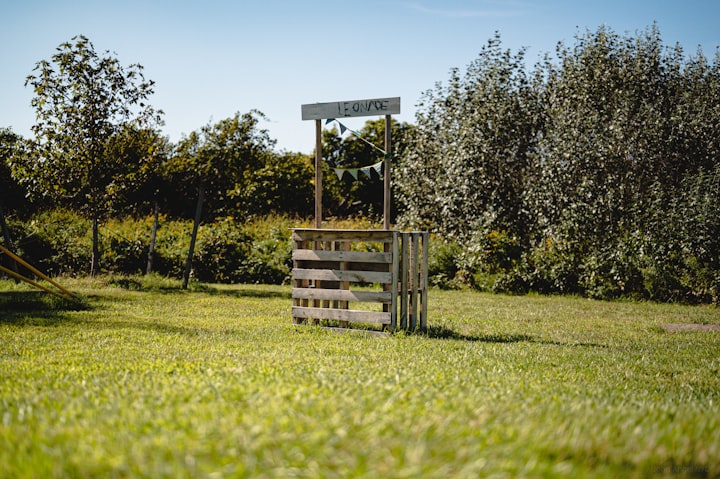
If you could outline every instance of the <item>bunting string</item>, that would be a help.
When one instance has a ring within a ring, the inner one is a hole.
[[[356,168],[334,168],[335,172],[339,179],[342,179],[345,173],[350,174],[355,180],[359,180],[359,173],[361,172],[366,175],[370,180],[371,176],[371,171],[375,170],[378,175],[382,178],[382,174],[383,160],[372,165],[364,167]]]
[[[334,168],[335,172],[339,179],[342,179],[345,173],[349,173],[355,180],[358,180],[360,171],[370,179],[372,170],[375,170],[378,175],[382,178],[383,160],[381,161],[369,166],[354,168]],[[384,159],[389,159],[389,154],[384,150],[378,147],[363,137],[358,131],[352,130],[336,119],[331,118],[326,120],[325,126],[335,121],[339,126],[341,135],[348,131],[356,137],[370,146],[382,154]]]

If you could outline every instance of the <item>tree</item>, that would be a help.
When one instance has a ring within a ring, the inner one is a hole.
[[[620,36],[606,26],[579,36],[571,47],[559,43],[554,60],[548,53],[532,73],[523,64],[523,51],[516,55],[500,48],[499,35],[489,41],[464,75],[454,69],[446,86],[440,84],[424,95],[397,177],[405,224],[434,230],[462,245],[464,267],[478,265],[494,275],[492,260],[507,272],[496,285],[501,290],[571,292],[605,298],[631,294],[661,299],[709,298],[716,303],[720,295],[718,224],[711,212],[717,211],[720,152],[720,49],[712,65],[701,52],[687,59],[680,46],[664,47],[656,25],[634,36]]]
[[[469,65],[464,76],[454,69],[447,85],[437,84],[435,90],[428,90],[422,98],[417,116],[417,125],[410,137],[397,174],[398,197],[403,209],[401,221],[406,224],[429,229],[451,236],[466,238],[477,229],[508,229],[519,235],[523,235],[528,217],[522,208],[523,179],[527,169],[529,153],[533,150],[537,138],[538,122],[541,117],[535,90],[524,65],[524,49],[515,54],[502,48],[500,37],[497,33],[482,49],[477,59]]]
[[[307,216],[313,213],[314,190],[313,186],[314,174],[312,157],[299,153],[290,153],[286,152],[279,154],[274,153],[267,155],[264,164],[251,174],[247,185],[244,189],[236,188],[233,192],[233,197],[238,200],[235,204],[240,215],[261,215],[273,213],[284,213],[302,216]]]
[[[133,181],[133,172],[138,165],[129,165],[124,150],[125,145],[117,139],[131,130],[152,129],[161,123],[161,113],[146,102],[153,92],[154,81],[144,79],[142,66],[138,64],[122,66],[116,56],[109,52],[99,55],[90,41],[82,34],[59,46],[50,61],[39,61],[24,83],[33,87],[35,95],[31,103],[36,111],[37,122],[32,129],[36,139],[29,141],[29,154],[14,165],[14,173],[28,188],[35,197],[51,197],[56,204],[71,207],[86,214],[92,221],[93,248],[90,273],[95,274],[99,269],[98,224],[108,213],[116,198],[115,193],[124,189],[126,184]]]
[[[265,117],[261,112],[253,110],[242,115],[238,113],[213,125],[209,124],[185,137],[178,143],[175,154],[168,166],[169,173],[177,185],[188,194],[188,187],[196,187],[197,195],[193,229],[184,276],[183,287],[187,286],[198,228],[203,216],[203,204],[206,203],[208,207],[204,216],[209,219],[224,214],[248,214],[249,212],[242,202],[254,173],[262,168],[271,154],[274,143],[269,137],[267,131],[258,128],[259,121]]]
[[[681,47],[667,48],[663,46],[658,28],[654,26],[634,37],[621,36],[604,27],[579,37],[572,48],[558,45],[558,65],[546,65],[543,96],[545,124],[537,149],[531,154],[531,166],[525,192],[526,208],[537,215],[531,242],[541,245],[547,238],[567,251],[564,268],[574,270],[578,284],[567,288],[581,290],[596,289],[599,282],[604,295],[641,292],[644,288],[640,270],[649,258],[658,257],[653,251],[675,241],[655,240],[660,232],[671,233],[661,224],[676,224],[673,215],[684,183],[700,169],[710,170],[720,157],[718,137],[720,121],[717,73],[702,56],[686,61]],[[667,263],[672,255],[662,254],[662,261]],[[650,260],[655,270],[659,268],[655,260]],[[642,258],[636,251],[649,253]]]
[[[17,183],[11,176],[10,163],[11,158],[16,155],[22,138],[11,131],[8,127],[0,130],[0,228],[5,245],[10,250],[14,250],[13,240],[6,221],[6,213],[7,205],[13,205],[17,209],[18,205],[22,203],[24,194],[23,196],[22,190]],[[11,266],[17,273],[17,267],[15,262],[11,260]]]

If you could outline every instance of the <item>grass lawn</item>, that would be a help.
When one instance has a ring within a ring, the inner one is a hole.
[[[720,331],[666,331],[665,323],[720,324],[720,308],[623,302],[608,303],[570,297],[504,296],[465,291],[430,291],[429,334],[398,334],[386,338],[334,333],[319,328],[291,325],[289,286],[195,286],[186,293],[174,282],[160,279],[100,280],[66,280],[64,284],[87,298],[88,306],[77,308],[8,281],[0,281],[0,478],[105,477],[325,477],[462,478],[489,477],[720,477]]]

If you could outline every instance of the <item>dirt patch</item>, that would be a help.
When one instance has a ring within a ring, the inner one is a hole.
[[[691,331],[720,331],[720,325],[706,324],[698,324],[676,323],[670,323],[662,325],[668,332]]]

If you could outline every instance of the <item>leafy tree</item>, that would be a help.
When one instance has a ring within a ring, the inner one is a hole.
[[[16,210],[21,210],[25,197],[24,190],[11,175],[11,162],[14,157],[21,154],[22,148],[22,137],[16,134],[9,128],[0,128],[0,219],[2,219],[2,213],[9,208]]]
[[[18,160],[13,169],[16,177],[23,182],[35,197],[50,197],[55,204],[74,208],[84,213],[92,220],[93,236],[93,251],[90,270],[92,275],[99,269],[98,222],[109,213],[109,209],[116,200],[116,192],[125,189],[125,184],[133,181],[133,165],[126,164],[125,143],[118,141],[118,137],[131,130],[151,129],[161,123],[161,114],[146,102],[153,92],[153,81],[145,79],[142,66],[138,64],[122,66],[117,58],[109,52],[99,55],[93,45],[85,36],[77,36],[60,45],[50,61],[44,60],[37,63],[33,73],[27,77],[26,84],[32,86],[35,94],[32,104],[36,111],[37,123],[32,127],[36,138],[29,142],[29,154]]]
[[[647,219],[658,214],[666,217],[667,224],[675,221],[668,216],[674,206],[671,198],[664,195],[665,205],[660,204],[653,190],[658,188],[677,194],[687,175],[711,166],[720,156],[717,139],[720,107],[717,97],[717,79],[702,56],[685,62],[681,47],[665,48],[655,26],[634,37],[620,37],[605,26],[580,38],[572,48],[558,46],[559,65],[547,67],[544,94],[545,126],[532,160],[525,196],[528,210],[537,213],[536,227],[532,241],[540,245],[549,237],[569,253],[559,257],[574,273],[579,285],[564,285],[569,290],[594,288],[603,277],[602,296],[635,293],[644,294],[644,283],[638,279],[643,261],[634,251],[651,251],[640,247],[649,225]]]
[[[264,165],[253,172],[249,179],[247,187],[243,190],[236,188],[233,195],[236,200],[241,200],[238,204],[243,206],[237,208],[239,214],[243,215],[247,214],[260,215],[272,213],[285,213],[303,216],[311,215],[314,210],[314,192],[313,183],[314,179],[313,160],[305,154],[284,152],[280,154],[273,153],[266,157]]]
[[[23,193],[17,182],[11,177],[10,160],[16,154],[22,138],[11,131],[8,127],[0,130],[0,228],[6,249],[14,250],[13,239],[6,221],[6,211],[8,206],[15,209],[23,202]],[[14,261],[10,261],[10,265],[17,273],[17,266]]]
[[[260,111],[254,110],[243,114],[237,113],[232,117],[220,121],[213,125],[209,124],[181,139],[176,146],[175,153],[168,165],[168,173],[175,189],[186,199],[196,198],[200,187],[205,197],[202,219],[209,220],[219,216],[250,213],[242,201],[246,199],[246,193],[254,175],[266,164],[267,160],[273,153],[272,149],[275,143],[269,136],[267,130],[259,129],[259,124],[265,117]]]
[[[183,138],[176,147],[176,153],[168,165],[168,171],[174,182],[187,195],[191,194],[187,188],[194,186],[197,192],[197,198],[193,229],[183,283],[183,287],[187,288],[198,228],[203,216],[203,204],[208,205],[204,217],[211,219],[216,216],[249,213],[242,201],[250,184],[251,179],[264,165],[272,150],[273,143],[266,130],[258,129],[259,121],[265,117],[261,112],[253,110],[242,115],[238,113],[213,125],[209,124]]]
[[[173,197],[168,179],[165,174],[166,163],[173,154],[173,147],[168,138],[163,136],[157,130],[124,128],[108,143],[108,149],[111,155],[116,157],[127,166],[125,177],[113,182],[108,188],[114,199],[111,205],[113,214],[146,214],[155,209],[155,204],[166,203]]]
[[[537,100],[524,64],[524,49],[516,54],[502,49],[500,37],[497,33],[482,49],[479,56],[468,68],[463,77],[457,69],[453,70],[448,85],[438,84],[423,95],[417,116],[417,127],[411,135],[397,175],[399,198],[403,209],[402,222],[433,230],[451,236],[466,238],[477,228],[492,229],[505,228],[521,234],[525,231],[526,214],[522,209],[523,181],[528,162],[528,155],[535,143],[540,115]]]
[[[425,93],[398,177],[404,224],[432,229],[459,241],[464,251],[458,261],[464,269],[482,268],[499,278],[497,289],[518,291],[571,292],[604,298],[633,295],[663,299],[717,301],[720,284],[717,221],[708,213],[718,209],[717,166],[720,162],[720,49],[711,64],[700,51],[688,59],[680,46],[666,48],[655,25],[635,36],[621,36],[606,27],[578,36],[572,46],[559,45],[554,59],[548,54],[530,73],[523,63],[523,51],[516,55],[501,49],[498,35],[489,42],[464,76],[454,69],[447,85]]]

